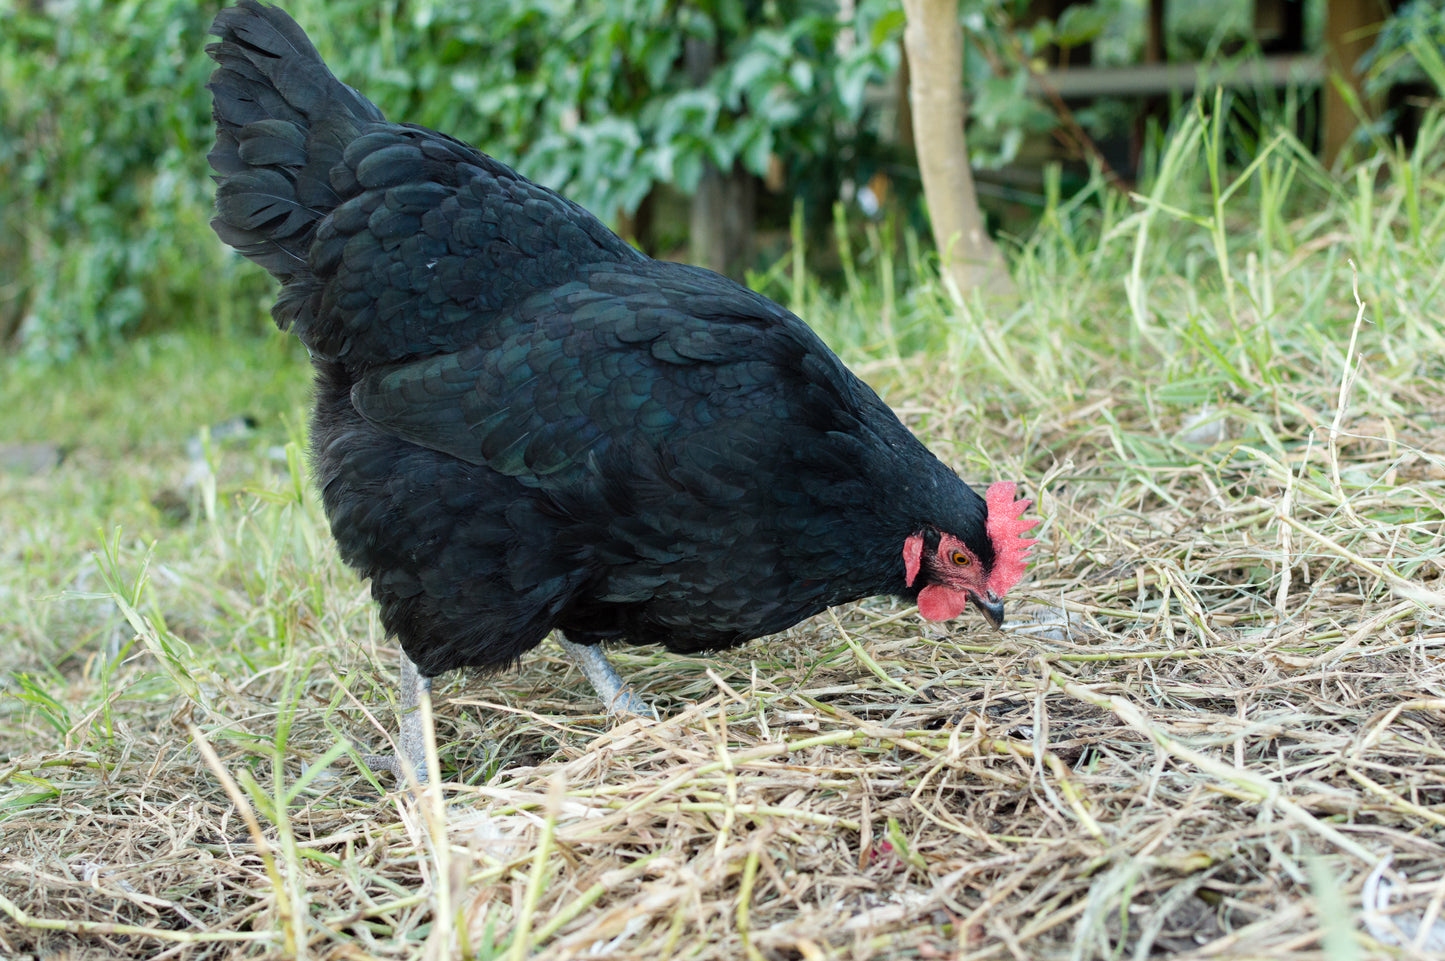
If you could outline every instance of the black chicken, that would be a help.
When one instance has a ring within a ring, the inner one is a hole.
[[[219,184],[214,228],[223,240],[271,272],[283,284],[272,315],[307,345],[317,377],[311,460],[341,557],[370,581],[385,627],[403,647],[403,705],[413,706],[433,676],[464,666],[505,669],[557,628],[610,710],[652,714],[600,654],[602,642],[655,643],[680,653],[722,649],[784,629],[833,605],[883,593],[909,598],[931,621],[957,617],[971,600],[996,628],[1003,619],[1003,597],[1024,572],[1030,541],[1012,483],[996,483],[982,499],[930,453],[800,319],[765,298],[709,271],[648,258],[618,238],[588,212],[450,136],[386,120],[376,106],[332,75],[300,27],[280,9],[246,0],[218,14],[208,52],[220,64],[211,81],[218,141],[209,156]],[[404,715],[401,752],[417,771],[423,756],[419,717]]]

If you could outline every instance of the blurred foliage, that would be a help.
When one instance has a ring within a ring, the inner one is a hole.
[[[865,91],[897,70],[902,14],[890,0],[859,0],[846,20],[832,0],[697,0],[494,0],[397,2],[293,0],[287,8],[306,27],[337,74],[359,86],[388,113],[468,139],[607,218],[631,210],[660,182],[691,192],[707,163],[763,174],[775,155],[800,175],[822,159],[844,155],[865,110]],[[242,290],[264,291],[264,283],[220,245],[208,229],[212,191],[204,158],[211,142],[205,29],[222,4],[177,0],[0,0],[0,339],[19,342],[27,352],[59,359],[134,332],[228,315]],[[715,67],[688,75],[688,45],[708,51]]]
[[[326,4],[326,56],[340,75],[365,79],[367,92],[384,110],[475,143],[609,219],[618,209],[633,213],[655,184],[666,183],[690,194],[709,162],[726,171],[736,164],[763,176],[774,154],[800,172],[851,138],[865,110],[864,91],[897,70],[902,15],[892,0],[860,0],[846,19],[834,0],[796,0],[788,4],[755,0],[484,0],[388,4],[345,0]],[[689,47],[716,65],[689,71]],[[381,43],[366,35],[378,25]]]
[[[0,335],[18,335],[28,351],[59,358],[128,333],[181,319],[217,317],[234,294],[232,259],[219,249],[209,228],[210,188],[204,160],[210,142],[208,98],[203,88],[209,69],[197,49],[215,9],[187,0],[74,0],[51,4],[0,3],[0,252]]]
[[[658,184],[692,192],[707,166],[781,174],[814,221],[830,224],[834,201],[884,168],[893,181],[895,205],[921,216],[915,169],[892,141],[898,98],[884,86],[900,68],[903,14],[896,0],[285,0],[339,76],[359,87],[390,116],[435,127],[477,145],[610,220],[635,210]],[[205,32],[222,0],[0,0],[0,341],[57,360],[132,334],[184,324],[251,327],[268,296],[267,281],[216,241],[208,226],[212,194],[205,157],[211,141]],[[1094,40],[1107,42],[1129,0],[1100,0],[1024,26],[1027,0],[959,0],[967,41],[964,84],[970,98],[969,144],[976,166],[1009,164],[1029,134],[1052,128],[1056,119],[1025,92],[1049,47],[1068,50]]]
[[[1445,95],[1445,5],[1439,0],[1409,0],[1384,25],[1371,48],[1361,60],[1360,69],[1366,74],[1367,93],[1382,94],[1396,85],[1429,81],[1441,95]]]
[[[968,97],[967,137],[970,157],[975,167],[997,169],[1014,160],[1027,137],[1051,130],[1058,123],[1054,113],[1027,93],[1031,74],[1046,68],[1045,55],[1051,46],[1066,54],[1068,50],[1089,43],[1099,35],[1107,21],[1101,4],[1081,4],[1068,7],[1057,20],[1042,17],[1023,27],[1017,26],[1028,16],[1028,0],[960,0],[965,42],[964,87]]]

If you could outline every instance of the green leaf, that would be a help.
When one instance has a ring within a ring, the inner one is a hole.
[[[646,75],[648,85],[654,89],[663,87],[673,70],[674,65],[681,53],[682,39],[674,30],[659,33],[649,33],[646,41],[643,45],[640,58]]]
[[[672,180],[673,185],[685,192],[690,193],[695,190],[700,181],[704,167],[704,160],[701,150],[693,149],[678,154],[672,166],[674,173]]]
[[[772,130],[764,124],[757,126],[741,151],[744,165],[752,173],[761,176],[767,172],[769,161],[773,152],[774,138]]]
[[[906,24],[906,18],[901,8],[896,8],[886,12],[875,22],[869,36],[873,46],[877,47],[900,36]]]
[[[788,76],[794,88],[801,92],[811,92],[814,84],[814,74],[812,66],[805,60],[795,60],[788,69]]]
[[[733,106],[737,104],[742,96],[752,93],[766,79],[769,84],[773,83],[779,72],[779,65],[775,55],[758,45],[747,50],[728,70],[727,90],[730,98],[729,105]]]
[[[839,66],[836,77],[838,102],[843,106],[845,116],[850,120],[857,120],[863,114],[864,100],[868,85],[880,72],[877,60],[870,52],[856,49],[845,56]]]
[[[1055,42],[1062,47],[1076,47],[1092,41],[1100,35],[1108,22],[1108,14],[1099,7],[1092,5],[1069,5],[1060,16],[1055,29]]]

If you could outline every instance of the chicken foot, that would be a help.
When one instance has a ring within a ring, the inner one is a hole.
[[[404,783],[412,774],[420,785],[428,781],[425,729],[420,704],[423,697],[430,697],[432,678],[421,676],[416,666],[403,650],[402,654],[399,686],[401,698],[399,728],[398,755],[364,755],[363,760],[371,771],[390,771],[400,783]]]
[[[364,755],[363,759],[370,770],[391,772],[400,783],[408,780],[408,767],[420,785],[427,783],[426,742],[420,703],[423,696],[430,697],[432,678],[421,676],[415,663],[402,651],[399,687],[401,695],[398,748],[398,754]],[[656,720],[658,716],[654,708],[620,676],[598,645],[578,644],[559,638],[561,647],[583,672],[610,714],[614,716],[635,715]]]
[[[609,714],[615,716],[634,715],[656,720],[658,716],[654,708],[630,685],[620,676],[606,657],[599,644],[578,644],[559,637],[558,642],[564,651],[582,671],[593,687]]]

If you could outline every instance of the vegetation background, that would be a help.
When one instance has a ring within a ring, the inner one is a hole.
[[[941,285],[919,205],[871,92],[897,69],[900,17],[891,4],[860,0],[850,21],[820,3],[291,3],[336,71],[390,113],[464,136],[625,226],[657,189],[685,195],[715,166],[784,177],[777,243],[761,245],[748,282],[802,314],[968,479],[1023,478],[1044,523],[1024,601],[1002,635],[971,621],[933,627],[890,598],[850,606],[715,660],[626,652],[620,668],[659,702],[665,721],[612,726],[551,646],[500,679],[453,678],[438,691],[436,727],[447,784],[416,798],[358,772],[345,756],[386,743],[394,648],[378,629],[364,586],[338,563],[305,468],[305,350],[268,328],[272,287],[210,233],[205,29],[219,4],[0,1],[0,486],[0,955],[19,957],[939,958],[1436,957],[1445,945],[1445,149],[1439,5],[1416,1],[1385,29],[1370,58],[1377,81],[1420,80],[1433,95],[1409,141],[1366,126],[1350,156],[1326,168],[1301,139],[1311,99],[1205,93],[1151,134],[1132,190],[1112,185],[1097,168],[1049,172],[1001,231],[1020,300],[999,309],[954,301]],[[1121,4],[1018,30],[1005,3],[967,2],[972,142],[980,166],[1007,164],[1051,115],[1021,95],[1032,51],[1090,36],[1125,55],[1137,39]],[[1238,23],[1240,3],[1176,21],[1171,41],[1208,56]],[[658,207],[651,244],[675,249],[686,206]],[[685,69],[689,37],[725,51],[703,83]],[[860,189],[880,169],[899,187],[890,207],[865,210]],[[1091,123],[1120,122],[1124,107],[1101,105]]]

